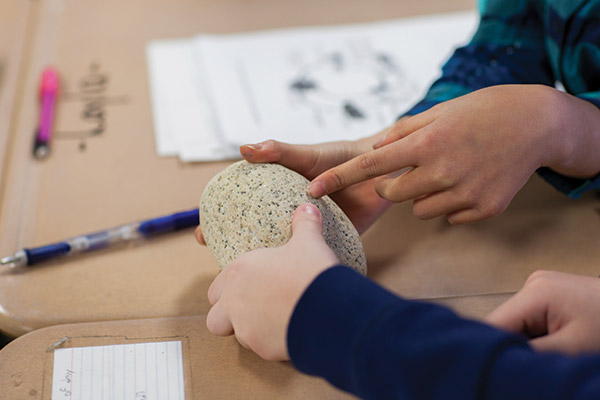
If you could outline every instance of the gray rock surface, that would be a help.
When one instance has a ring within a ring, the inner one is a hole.
[[[299,174],[278,164],[255,164],[241,161],[231,165],[212,178],[202,194],[200,204],[200,218],[203,235],[220,268],[224,268],[241,254],[258,248],[275,247],[285,244],[291,236],[291,222],[294,211],[300,204],[311,203],[319,208],[323,217],[323,233],[326,241],[336,254],[342,263],[351,267],[362,274],[366,274],[366,260],[359,235],[350,221],[340,208],[327,196],[315,200],[308,192],[309,181]]]

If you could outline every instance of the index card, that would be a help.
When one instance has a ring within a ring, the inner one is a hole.
[[[185,395],[181,341],[158,342],[67,348],[55,350],[52,384],[52,400],[185,400]]]

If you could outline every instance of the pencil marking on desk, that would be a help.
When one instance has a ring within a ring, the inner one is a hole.
[[[21,374],[20,372],[12,375],[11,376],[12,382],[14,387],[19,387],[23,382],[22,372]]]
[[[83,124],[90,127],[82,129],[63,129],[55,133],[57,139],[78,140],[80,151],[84,151],[87,147],[87,139],[103,134],[107,128],[107,106],[116,105],[125,105],[129,103],[129,96],[125,95],[110,95],[107,93],[109,88],[110,78],[108,72],[104,72],[98,62],[92,62],[87,73],[79,81],[77,87],[77,91],[63,93],[61,101],[67,104],[75,102],[81,105],[80,118]]]
[[[56,349],[63,346],[66,342],[70,340],[71,338],[67,336],[65,336],[58,341],[49,346],[46,350],[46,354],[47,353],[53,352]]]

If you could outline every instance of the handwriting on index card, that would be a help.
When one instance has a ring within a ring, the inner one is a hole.
[[[54,350],[52,400],[102,400],[106,399],[117,400],[185,400],[185,394],[183,374],[182,345],[180,341],[158,342],[69,348]]]

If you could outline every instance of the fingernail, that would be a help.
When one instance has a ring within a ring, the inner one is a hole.
[[[313,198],[319,198],[326,194],[324,183],[316,181],[318,182],[314,182],[310,183],[309,188],[309,192]]]
[[[256,143],[258,144],[248,144],[244,145],[244,146],[249,148],[253,150],[257,150],[257,151],[262,149],[262,147],[263,147],[261,143]]]
[[[246,144],[241,146],[240,148],[240,152],[243,158],[249,159],[253,158],[254,154],[254,152],[259,151],[263,148],[262,144],[258,143],[259,144]]]
[[[376,149],[380,147],[384,142],[387,136],[388,135],[385,135],[376,142],[373,146],[374,149]]]
[[[318,216],[320,213],[319,209],[315,206],[309,203],[307,203],[300,206],[300,212],[305,214],[309,214]]]

